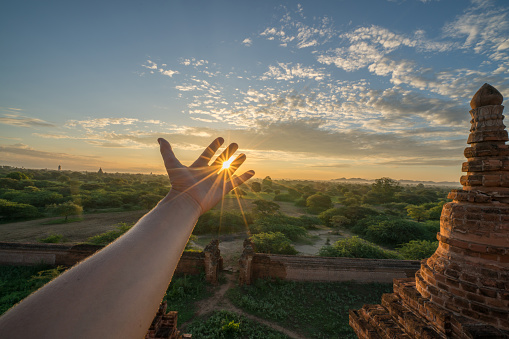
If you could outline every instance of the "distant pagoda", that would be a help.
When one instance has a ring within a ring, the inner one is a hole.
[[[505,143],[509,138],[503,122],[503,98],[499,91],[490,85],[484,84],[473,97],[471,103],[471,129],[464,154],[467,159],[461,170],[468,173],[459,179],[464,189],[451,191],[448,196],[453,201],[444,205],[441,217],[438,249],[430,258],[422,261],[420,270],[416,273],[415,278],[394,280],[394,293],[383,295],[381,305],[364,305],[361,310],[350,310],[350,324],[360,338],[509,338],[509,147]]]

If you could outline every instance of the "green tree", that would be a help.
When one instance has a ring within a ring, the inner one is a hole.
[[[306,205],[308,209],[309,212],[313,214],[318,214],[327,210],[331,208],[332,206],[332,201],[330,196],[319,193],[309,196],[306,200]]]
[[[4,199],[0,199],[0,221],[2,218],[9,219],[21,219],[38,217],[39,215],[37,208],[29,204],[19,203],[11,201]]]
[[[422,206],[410,205],[406,207],[407,212],[410,217],[418,222],[420,222],[428,218],[429,212]]]
[[[397,250],[403,257],[404,259],[411,260],[421,260],[430,257],[437,250],[438,246],[438,241],[418,240],[413,240],[400,246]]]
[[[32,176],[28,174],[19,171],[15,171],[7,174],[6,177],[9,178],[17,180],[28,180],[32,178]]]
[[[399,259],[400,257],[397,252],[385,250],[356,236],[346,239],[341,239],[332,245],[326,245],[321,248],[319,252],[319,256],[332,257],[342,257],[361,258],[384,259]]]
[[[262,185],[258,182],[254,182],[252,183],[251,184],[251,190],[256,193],[259,192],[261,192],[262,188]]]
[[[155,194],[150,194],[150,193],[142,196],[140,200],[140,203],[142,207],[148,209],[152,209],[163,197],[163,196]]]
[[[279,211],[280,207],[280,205],[274,202],[261,199],[253,201],[253,203],[257,206],[253,209],[257,212],[263,215],[270,215],[275,214]]]
[[[263,180],[262,182],[262,186],[264,187],[268,187],[272,188],[273,182],[272,184],[272,180],[270,176],[266,176]]]
[[[402,190],[401,186],[397,181],[387,177],[382,177],[384,178],[376,179],[374,184],[372,184],[371,189],[367,196],[369,200],[364,202],[375,203],[384,203],[393,201],[396,193]]]
[[[293,255],[298,253],[291,244],[290,240],[281,232],[266,232],[266,233],[253,234],[250,238],[255,246],[256,251],[260,253],[282,254],[286,254]]]
[[[424,226],[420,223],[413,221],[393,217],[379,216],[380,217],[369,218],[362,221],[361,225],[357,225],[354,231],[364,233],[366,239],[378,244],[395,247],[401,244],[414,240],[430,240],[431,236]]]
[[[48,207],[53,213],[57,215],[64,216],[66,221],[68,220],[68,216],[73,215],[81,215],[83,211],[83,207],[80,206],[71,201],[69,201],[59,204],[53,204],[48,206]]]

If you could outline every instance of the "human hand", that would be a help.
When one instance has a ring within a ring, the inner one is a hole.
[[[201,208],[201,213],[205,212],[216,205],[224,195],[250,178],[254,175],[254,171],[250,170],[239,176],[232,175],[242,163],[246,160],[246,156],[242,154],[236,157],[232,162],[228,168],[223,169],[223,162],[228,161],[238,148],[238,144],[232,143],[209,165],[211,159],[224,142],[223,138],[219,137],[214,140],[204,151],[198,159],[189,167],[182,165],[173,152],[169,142],[162,138],[157,139],[160,145],[160,150],[172,187],[170,193],[178,195],[184,193],[190,196]]]

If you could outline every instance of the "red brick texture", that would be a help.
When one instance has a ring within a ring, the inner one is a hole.
[[[463,190],[452,190],[448,196],[453,201],[444,205],[440,221],[439,247],[431,257],[422,261],[420,270],[415,274],[415,278],[394,280],[394,293],[383,296],[381,305],[366,305],[360,310],[350,312],[352,326],[361,339],[367,331],[361,327],[365,324],[381,338],[399,337],[399,330],[413,338],[509,338],[509,147],[504,143],[509,139],[503,123],[503,105],[490,105],[471,109],[471,132],[467,142],[471,145],[463,152],[467,158],[461,169],[468,173],[460,178]],[[394,323],[398,329],[393,328]]]

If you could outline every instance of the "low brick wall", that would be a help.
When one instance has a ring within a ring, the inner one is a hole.
[[[340,258],[301,256],[275,255],[256,253],[255,254],[243,256],[241,266],[245,270],[240,270],[242,276],[239,279],[240,283],[250,284],[255,280],[261,278],[277,278],[285,280],[302,281],[344,281],[373,282],[381,282],[392,283],[394,278],[402,278],[413,277],[420,266],[420,261],[406,260],[384,260],[374,259]]]
[[[77,245],[30,243],[20,243],[0,242],[0,265],[33,265],[42,263],[46,264],[71,266],[93,254],[97,251],[103,248],[103,246],[91,245]]]
[[[82,244],[76,245],[33,243],[22,243],[0,242],[0,265],[31,265],[42,264],[72,266],[88,257],[103,248],[105,246],[93,245],[86,245]],[[218,271],[221,267],[217,263],[221,259],[209,260],[211,255],[204,252],[184,252],[174,273],[181,274],[188,274],[193,275],[205,272],[207,280],[216,284]],[[221,256],[218,249],[213,254],[216,256]],[[211,250],[215,250],[215,246],[211,246]]]

